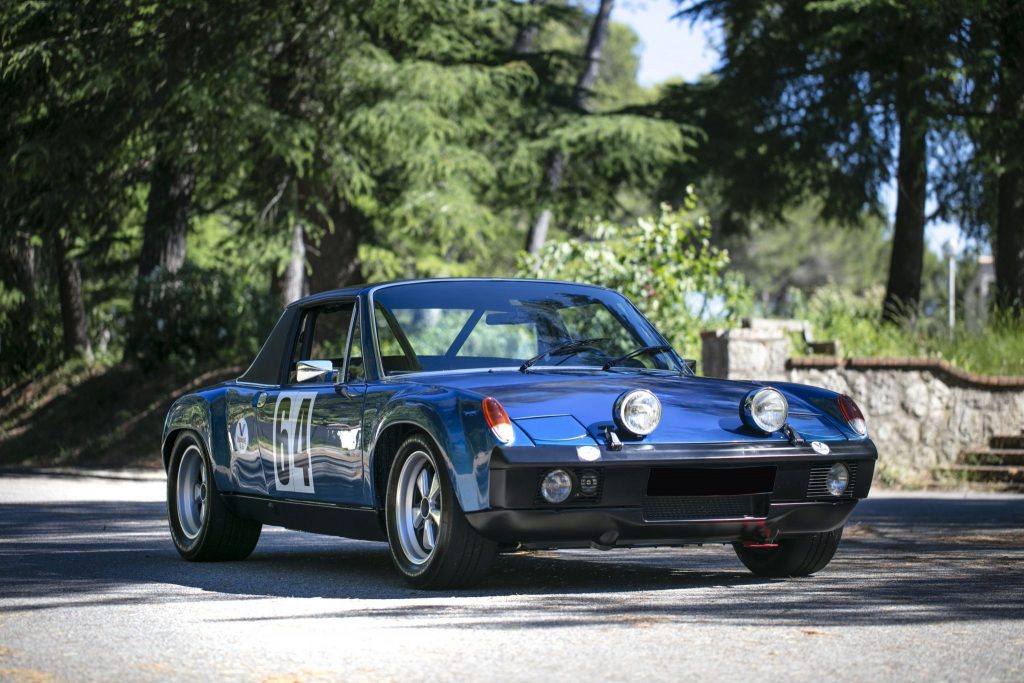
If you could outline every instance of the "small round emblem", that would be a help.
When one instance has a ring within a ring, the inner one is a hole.
[[[244,419],[237,421],[234,432],[236,451],[244,452],[248,450],[249,440],[247,421]]]
[[[830,449],[828,445],[824,443],[815,441],[810,444],[814,451],[822,455],[826,455],[830,453]]]

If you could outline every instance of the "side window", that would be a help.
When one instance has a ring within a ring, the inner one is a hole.
[[[296,368],[299,361],[304,359],[308,346],[309,328],[314,316],[313,312],[308,311],[302,313],[297,337],[293,346],[291,360],[289,367],[288,383],[293,384],[296,382]]]
[[[310,358],[318,360],[331,360],[337,368],[343,364],[354,304],[349,303],[342,306],[338,306],[317,310],[314,320]]]
[[[348,361],[346,382],[361,381],[365,381],[366,377],[363,361],[362,351],[361,328],[359,316],[357,315],[353,323]]]
[[[354,304],[347,303],[306,311],[294,349],[289,375],[289,383],[297,383],[297,363],[302,360],[329,360],[337,373],[343,366]],[[316,383],[333,381],[335,374],[317,378],[306,381]],[[309,348],[308,355],[303,357],[305,348]]]
[[[391,313],[378,303],[375,310],[376,328],[379,355],[383,369],[386,374],[413,371],[421,369],[409,341],[404,335],[397,320],[391,318]]]

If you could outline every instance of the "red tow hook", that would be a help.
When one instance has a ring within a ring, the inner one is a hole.
[[[742,546],[746,549],[774,549],[779,547],[778,543],[774,542],[778,532],[775,531],[764,522],[760,521],[755,524],[752,535],[756,537],[756,540],[742,541]]]

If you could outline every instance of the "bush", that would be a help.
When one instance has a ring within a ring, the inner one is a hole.
[[[525,255],[520,259],[518,276],[585,282],[611,288],[629,297],[685,356],[700,358],[700,330],[711,325],[734,322],[751,309],[752,294],[740,275],[726,271],[729,261],[727,252],[710,244],[710,220],[697,209],[696,197],[690,192],[685,207],[677,211],[664,204],[658,216],[642,218],[632,225],[621,226],[599,219],[584,227],[585,238],[548,243],[537,257]]]
[[[796,316],[806,319],[812,324],[815,338],[839,340],[845,357],[927,357],[946,360],[958,368],[982,374],[1024,375],[1024,319],[1006,312],[995,312],[985,330],[972,331],[958,324],[951,338],[943,316],[906,318],[897,324],[882,324],[880,320],[884,293],[879,287],[860,295],[839,287],[829,286],[820,288],[805,302],[799,301],[795,307]]]
[[[144,281],[133,315],[132,328],[135,332],[135,343],[128,357],[133,357],[147,367],[167,362],[188,365],[251,360],[268,333],[279,311],[277,305],[267,293],[257,291],[250,285],[238,284],[235,276],[225,271],[187,264],[175,273],[159,270]]]
[[[14,288],[7,288],[0,282],[0,387],[5,387],[25,378],[39,375],[60,364],[62,357],[61,317],[56,293],[45,290],[36,291],[35,303],[31,307],[24,305],[24,294]]]

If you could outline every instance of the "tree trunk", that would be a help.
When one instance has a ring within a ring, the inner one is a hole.
[[[1003,172],[997,179],[997,222],[994,248],[995,264],[995,305],[1019,315],[1024,309],[1024,177],[1018,168]]]
[[[1024,26],[1024,15],[1018,13],[1004,21],[1002,28],[997,111],[997,120],[1001,172],[996,180],[997,200],[997,211],[993,250],[995,259],[995,305],[1018,315],[1024,312],[1024,152],[1021,148],[1024,143],[1024,78],[1024,37],[1020,34]]]
[[[924,249],[925,210],[927,173],[927,123],[917,112],[923,99],[919,82],[922,74],[919,66],[905,58],[900,70],[896,104],[899,132],[899,154],[897,174],[897,204],[887,288],[883,308],[882,319],[886,322],[895,322],[908,316],[912,319],[916,316],[920,296]]]
[[[290,256],[281,280],[281,303],[286,306],[308,294],[308,283],[306,277],[306,249],[304,224],[297,220],[292,227]]]
[[[536,21],[532,21],[523,26],[518,32],[513,47],[513,53],[516,55],[524,55],[530,53],[540,29],[540,24]],[[531,0],[530,4],[534,6],[540,6],[545,4],[547,0]]]
[[[139,258],[139,264],[132,311],[139,312],[146,299],[147,279],[160,271],[172,273],[177,272],[185,262],[188,220],[196,178],[190,167],[179,165],[162,155],[158,149],[151,175],[146,218],[143,227],[143,242]],[[126,356],[132,355],[138,350],[143,338],[152,331],[142,328],[136,313],[131,324],[126,345]]]
[[[71,242],[69,236],[58,234],[53,238],[53,247],[59,293],[63,333],[63,350],[65,359],[84,357],[89,363],[94,359],[87,328],[87,322],[82,294],[81,277],[77,262],[68,255]]]
[[[585,54],[586,62],[585,67],[576,85],[574,93],[577,107],[585,112],[588,108],[589,97],[596,83],[599,74],[601,55],[609,30],[610,17],[615,0],[601,0],[597,13],[591,26]]]
[[[545,206],[532,225],[528,234],[526,247],[529,254],[534,255],[538,254],[545,243],[552,216],[551,208]],[[551,197],[557,190],[563,177],[566,159],[564,153],[560,150],[556,150],[549,159],[545,167],[545,181],[544,192]]]
[[[139,259],[138,277],[140,283],[159,268],[172,273],[180,269],[185,260],[188,223],[196,177],[191,169],[163,156],[158,152],[151,175],[147,211],[143,229],[143,243]]]
[[[168,106],[170,99],[183,83],[187,82],[196,66],[197,52],[188,8],[180,7],[172,3],[160,23],[166,40],[162,50],[163,77],[154,94],[157,111],[162,111],[154,126],[156,146],[150,178],[147,212],[143,228],[143,244],[139,259],[138,284],[159,268],[172,273],[180,269],[185,260],[187,228],[196,178],[189,157],[192,151],[189,142],[194,124],[190,117]]]
[[[589,98],[599,75],[601,54],[608,34],[610,18],[615,0],[601,0],[599,7],[591,26],[585,54],[585,66],[574,88],[574,100],[577,107],[583,113],[588,112]],[[561,150],[556,150],[548,159],[544,171],[544,184],[543,193],[547,204],[558,189],[563,178],[566,160],[565,155]],[[540,213],[532,224],[527,236],[526,247],[529,254],[537,255],[545,243],[552,216],[550,206],[544,205]]]
[[[333,229],[324,235],[316,248],[308,247],[308,256],[311,272],[309,279],[309,290],[314,293],[343,287],[362,280],[361,265],[358,255],[358,248],[360,239],[359,216],[345,201],[337,200],[331,210]]]

